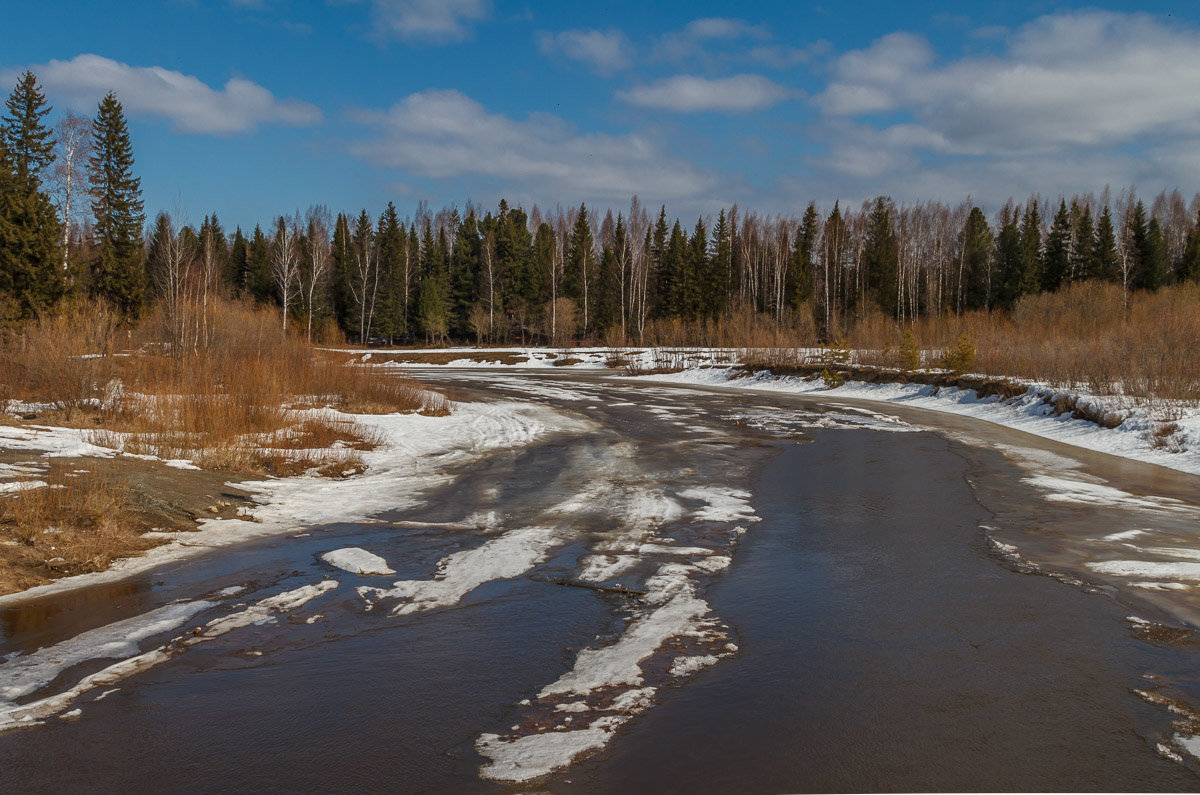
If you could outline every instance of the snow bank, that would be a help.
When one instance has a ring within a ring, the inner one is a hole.
[[[381,512],[414,506],[423,492],[449,479],[448,471],[497,450],[524,446],[551,433],[578,430],[589,427],[583,420],[573,418],[545,406],[507,401],[494,403],[452,403],[450,416],[432,417],[413,414],[354,415],[325,410],[312,413],[365,425],[384,441],[375,449],[361,454],[368,469],[361,475],[335,480],[310,475],[239,483],[238,487],[251,493],[258,503],[245,514],[252,520],[211,518],[199,520],[197,532],[156,534],[170,542],[146,552],[143,556],[116,561],[108,570],[66,578],[14,594],[0,596],[0,606],[27,599],[122,579],[215,548],[264,536],[280,534],[299,527],[341,522],[367,522]],[[71,429],[0,426],[0,448],[40,451],[46,455],[90,455],[109,458],[115,451],[85,443],[81,431]]]
[[[330,565],[353,574],[368,575],[388,575],[395,574],[394,569],[390,568],[385,560],[381,557],[358,547],[349,547],[328,552],[322,555],[321,559]]]
[[[1149,408],[1128,405],[1119,398],[1069,393],[1044,385],[1034,385],[1022,396],[1005,400],[996,396],[980,399],[975,391],[915,384],[872,384],[851,381],[834,389],[827,388],[821,379],[776,376],[764,371],[749,377],[738,377],[744,373],[728,368],[689,369],[676,373],[642,376],[643,380],[720,387],[724,389],[843,397],[909,406],[972,417],[1074,446],[1163,466],[1192,474],[1200,474],[1200,406],[1174,406],[1177,430],[1172,437],[1176,451],[1156,445],[1155,433],[1161,426]],[[1100,409],[1107,408],[1129,416],[1118,428],[1108,429],[1086,420],[1056,414],[1046,398],[1071,397]]]

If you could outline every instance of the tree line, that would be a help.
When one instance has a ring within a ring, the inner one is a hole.
[[[6,102],[0,153],[0,299],[8,320],[34,316],[74,293],[106,299],[131,319],[156,304],[176,346],[203,346],[210,332],[209,305],[219,297],[245,298],[279,307],[283,326],[327,339],[335,329],[351,341],[441,344],[451,340],[499,343],[641,342],[649,325],[665,322],[705,329],[742,312],[782,327],[804,326],[824,341],[844,332],[868,314],[882,314],[900,323],[935,315],[1008,310],[1022,297],[1091,278],[1120,284],[1126,290],[1154,290],[1180,280],[1200,281],[1200,194],[1188,203],[1178,191],[1161,193],[1147,204],[1132,191],[1006,202],[991,218],[969,198],[954,206],[938,201],[898,204],[883,195],[852,209],[837,202],[825,212],[811,201],[801,215],[768,215],[732,206],[687,226],[662,206],[655,212],[635,198],[618,212],[581,205],[569,208],[449,206],[435,212],[423,203],[403,219],[392,202],[374,218],[367,210],[335,213],[323,205],[276,218],[265,228],[225,230],[214,212],[193,227],[163,211],[146,227],[127,127],[119,101],[110,92],[92,120],[66,113],[52,129],[46,122],[50,110],[33,74],[24,74]]]

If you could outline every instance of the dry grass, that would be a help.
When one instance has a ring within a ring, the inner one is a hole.
[[[426,391],[413,381],[375,368],[345,365],[344,359],[319,354],[299,337],[282,331],[276,312],[228,302],[213,309],[209,345],[177,355],[156,340],[155,331],[162,325],[153,317],[137,329],[120,329],[105,308],[87,304],[37,321],[0,347],[0,360],[4,365],[0,397],[37,404],[38,421],[97,428],[96,443],[172,459],[187,458],[203,468],[285,475],[314,468],[337,474],[362,467],[361,457],[352,453],[374,443],[358,428],[298,414],[294,409],[330,407],[353,413],[421,412],[439,415],[448,412],[445,397]],[[354,442],[323,453],[273,449],[272,442],[285,437],[300,423],[309,437]]]
[[[150,527],[137,510],[129,483],[119,476],[111,461],[96,460],[83,469],[53,460],[47,473],[38,475],[35,479],[48,482],[48,486],[28,488],[0,497],[0,592],[19,590],[55,577],[103,570],[116,558],[130,556],[164,542],[140,535]]]
[[[972,370],[993,376],[1043,382],[1060,388],[1114,395],[1168,409],[1170,401],[1200,402],[1200,285],[1179,284],[1153,293],[1127,293],[1118,285],[1085,281],[1054,293],[1026,296],[1010,313],[980,312],[924,318],[905,327],[878,311],[865,311],[844,333],[858,364],[912,371],[912,347],[905,344],[905,331],[909,330],[919,351],[917,365],[923,367],[940,367],[942,352],[957,345],[964,333],[977,352]],[[659,322],[650,326],[647,336],[653,344],[680,347],[719,346],[737,348],[742,361],[758,367],[779,369],[817,364],[821,346],[806,308],[776,325],[766,316],[734,311],[717,323]]]

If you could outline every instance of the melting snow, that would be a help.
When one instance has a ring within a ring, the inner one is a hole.
[[[390,568],[383,558],[368,551],[357,547],[349,547],[327,552],[321,556],[322,560],[335,567],[354,574],[367,575],[388,575],[395,574],[394,569]]]

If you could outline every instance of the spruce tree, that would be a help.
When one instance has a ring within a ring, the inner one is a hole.
[[[60,228],[54,210],[45,194],[35,189],[15,174],[4,147],[0,144],[0,295],[8,298],[6,313],[13,318],[27,318],[53,305],[61,296],[66,285],[59,265],[61,260],[58,242]]]
[[[898,249],[895,236],[891,227],[891,200],[887,197],[881,196],[876,198],[869,218],[862,260],[866,273],[866,283],[867,289],[877,306],[889,316],[895,316],[897,309],[897,261]]]
[[[1070,258],[1071,222],[1065,200],[1060,200],[1060,207],[1054,217],[1050,232],[1047,238],[1041,278],[1041,290],[1051,292],[1056,291],[1069,280],[1071,267]]]
[[[127,318],[137,317],[142,307],[145,293],[145,281],[142,269],[142,228],[145,220],[139,178],[133,176],[132,148],[122,106],[112,91],[101,100],[93,125],[94,152],[89,162],[89,178],[95,222],[93,230],[98,247],[97,256],[91,267],[91,293],[108,301]]]
[[[1041,287],[1043,263],[1041,220],[1038,201],[1035,196],[1028,203],[1020,224],[1020,274],[1018,296],[1036,293]]]
[[[1122,280],[1115,230],[1111,214],[1110,208],[1105,206],[1097,227],[1096,240],[1092,272],[1093,276],[1112,282],[1120,284]]]
[[[995,298],[998,285],[993,285],[991,262],[994,238],[991,228],[981,208],[973,205],[963,229],[961,241],[959,284],[954,306],[957,313],[967,310],[990,308]]]
[[[789,305],[794,310],[813,297],[815,263],[814,258],[815,246],[819,232],[819,216],[814,202],[810,202],[801,221],[792,254],[788,296]]]
[[[1070,255],[1071,275],[1072,280],[1080,280],[1096,278],[1098,274],[1095,270],[1096,233],[1089,206],[1084,205],[1078,215],[1072,238],[1073,243]]]
[[[7,112],[3,117],[3,140],[8,152],[11,167],[19,182],[31,190],[40,190],[42,172],[54,159],[54,143],[51,129],[45,125],[43,119],[52,111],[33,73],[27,70],[20,78],[5,103]]]

